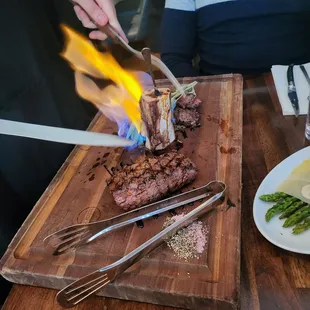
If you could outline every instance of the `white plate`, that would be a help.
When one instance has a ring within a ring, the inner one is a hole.
[[[265,238],[275,245],[286,250],[298,253],[306,254],[310,254],[310,232],[309,230],[299,235],[292,235],[292,228],[284,228],[282,227],[284,220],[280,220],[278,216],[271,219],[271,221],[267,223],[265,220],[265,215],[267,211],[272,205],[271,203],[267,203],[260,200],[259,197],[264,194],[272,193],[276,191],[278,186],[287,178],[295,167],[299,165],[305,160],[310,158],[310,146],[295,153],[283,161],[272,170],[269,173],[261,184],[255,196],[253,208],[253,214],[255,223],[258,229]]]

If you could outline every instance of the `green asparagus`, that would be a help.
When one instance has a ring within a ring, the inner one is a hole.
[[[280,217],[280,219],[288,218],[290,216],[300,209],[306,205],[307,204],[302,201],[298,201],[296,202],[291,205],[284,211]]]
[[[290,227],[295,225],[301,222],[309,216],[310,216],[310,206],[308,205],[306,205],[293,214],[287,218],[283,225],[283,227]]]
[[[310,229],[310,218],[307,218],[307,219],[303,221],[305,222],[296,225],[293,230],[293,234],[300,234],[304,232],[309,229]]]
[[[277,192],[273,194],[268,194],[260,196],[259,198],[264,201],[267,202],[278,202],[285,198],[288,198],[289,196],[288,194],[281,192]]]
[[[277,203],[271,208],[268,210],[265,216],[265,220],[268,222],[276,215],[280,214],[281,213],[287,209],[291,204],[297,202],[298,200],[297,198],[291,197],[287,197],[289,198],[285,198]]]

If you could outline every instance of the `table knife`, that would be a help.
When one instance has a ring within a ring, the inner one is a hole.
[[[305,65],[300,65],[300,68],[304,75],[309,85],[310,88],[310,78],[306,69],[304,66]],[[310,93],[308,97],[307,98],[310,105]],[[308,112],[309,114],[309,111]]]
[[[292,104],[295,114],[296,117],[300,116],[299,115],[299,103],[297,94],[296,89],[296,87],[294,79],[294,75],[293,71],[294,65],[290,65],[288,68],[287,72],[288,88],[288,96]]]
[[[308,109],[306,121],[305,134],[306,139],[309,140],[310,140],[310,92],[307,98],[308,102]],[[305,65],[300,65],[300,68],[304,75],[310,87],[310,78],[306,69],[304,66]]]
[[[300,65],[300,69],[301,69],[310,87],[310,78],[306,69],[304,66],[305,65]]]
[[[116,135],[106,134],[79,130],[62,128],[26,123],[0,119],[0,134],[24,137],[48,141],[71,144],[94,146],[123,147],[130,146],[134,143],[130,140],[124,139]]]

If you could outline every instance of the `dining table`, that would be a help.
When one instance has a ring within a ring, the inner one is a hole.
[[[263,237],[256,227],[253,218],[253,202],[255,194],[259,186],[270,170],[291,154],[309,145],[304,137],[305,123],[305,116],[283,116],[281,108],[271,73],[244,77],[243,88],[243,135],[242,158],[242,195],[241,246],[240,299],[239,308],[248,310],[299,309],[310,309],[310,256],[293,253],[282,249],[272,244]],[[35,309],[33,310],[62,309],[57,303],[55,298],[58,291],[44,288],[14,284],[3,306],[3,310]],[[166,310],[174,308],[102,297],[92,296],[72,309],[81,310],[86,309],[99,310],[143,310]]]

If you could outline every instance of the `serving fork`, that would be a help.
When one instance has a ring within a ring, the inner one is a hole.
[[[136,50],[131,47],[119,34],[110,24],[107,24],[103,26],[98,25],[90,15],[84,10],[83,10],[91,21],[93,23],[97,26],[98,30],[102,32],[112,39],[115,43],[119,44],[127,50],[138,58],[144,61],[144,56],[143,58],[142,52]],[[164,73],[167,78],[182,95],[185,95],[184,89],[166,65],[157,57],[153,55],[151,55],[151,60],[153,65],[154,65]],[[83,9],[79,4],[72,0],[68,0],[71,4],[75,6],[80,6],[82,10]]]
[[[74,306],[99,290],[114,280],[132,265],[156,248],[166,239],[172,236],[179,229],[188,225],[210,209],[206,207],[211,205],[220,198],[221,198],[226,189],[226,185],[221,182],[215,181],[210,183],[212,186],[212,193],[210,193],[211,197],[207,200],[191,211],[179,220],[170,225],[128,254],[114,263],[105,267],[101,268],[94,272],[74,282],[60,291],[57,295],[57,301],[62,307],[69,308]]]

